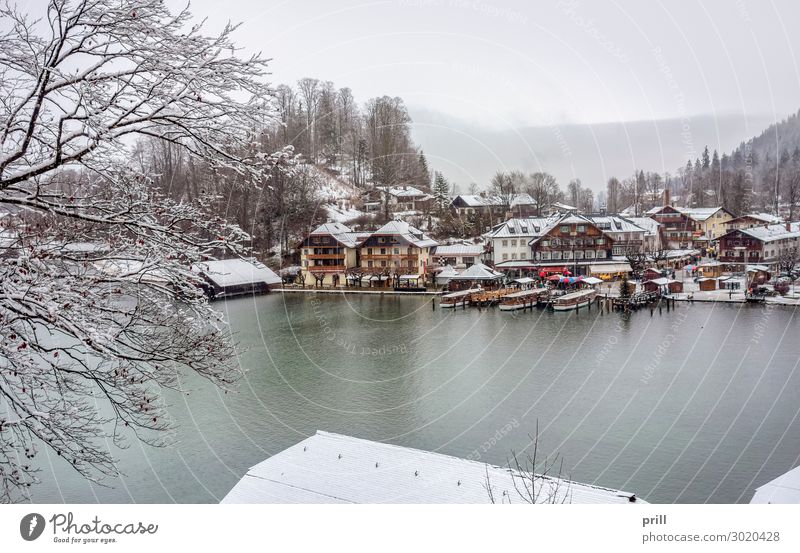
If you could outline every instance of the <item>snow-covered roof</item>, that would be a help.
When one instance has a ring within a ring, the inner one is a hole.
[[[705,221],[724,208],[721,206],[702,208],[698,207],[691,208],[685,207],[678,207],[673,205],[669,206],[660,205],[652,208],[645,213],[650,215],[657,214],[666,207],[670,207],[692,219],[699,221]]]
[[[757,213],[749,213],[736,218],[734,221],[739,219],[746,218],[750,218],[754,219],[770,224],[775,224],[782,223],[783,219],[781,217],[768,213],[761,212]]]
[[[561,210],[570,211],[577,211],[577,207],[569,205],[564,203],[559,202],[555,202],[550,205],[550,206]]]
[[[283,281],[275,272],[256,260],[237,259],[216,260],[196,263],[191,267],[196,271],[202,274],[216,285],[223,288],[261,282],[268,284],[279,284]]]
[[[627,217],[626,219],[634,224],[639,227],[645,229],[647,235],[654,235],[658,234],[658,228],[660,225],[660,223],[654,219],[650,217]]]
[[[429,196],[427,193],[413,186],[392,186],[378,187],[379,189],[387,192],[391,195],[400,198],[412,198]]]
[[[309,236],[318,236],[323,235],[332,237],[346,247],[354,248],[370,233],[357,233],[353,231],[348,227],[342,223],[336,222],[329,222],[321,225],[311,232]]]
[[[663,277],[660,278],[652,279],[646,282],[652,283],[660,286],[664,286],[679,281]]]
[[[584,217],[576,214],[569,214],[557,222],[560,224],[584,224],[591,221]]]
[[[647,229],[635,223],[630,219],[610,215],[604,216],[589,216],[588,219],[604,232],[629,232],[627,233],[647,232]],[[647,218],[652,221],[654,220]]]
[[[346,225],[339,222],[329,222],[321,225],[311,232],[311,235],[329,235],[327,234],[333,235],[343,233],[349,233],[353,231]]]
[[[544,229],[548,228],[553,222],[558,220],[558,217],[551,217],[547,218],[539,217],[532,217],[530,218],[513,218],[495,226],[487,234],[488,238],[492,239],[499,238],[504,238],[525,237],[530,238],[540,236]]]
[[[677,208],[680,212],[695,220],[700,221],[704,221],[711,217],[716,213],[724,208],[720,206],[715,207],[703,208]]]
[[[757,488],[750,502],[752,504],[796,504],[800,503],[800,467],[797,467]]]
[[[433,255],[438,256],[478,256],[483,253],[483,245],[452,244],[454,245],[438,245]]]
[[[700,251],[696,249],[676,249],[665,251],[665,257],[668,259],[680,258],[695,255],[699,255]]]
[[[452,277],[456,280],[495,280],[503,276],[503,274],[481,263],[476,263],[463,271],[459,275]]]
[[[520,477],[530,478],[530,474],[437,453],[325,432],[318,431],[314,435],[252,467],[223,499],[221,503],[304,503],[355,504],[400,503],[409,504],[481,504],[492,503],[487,488],[487,478],[497,502],[524,503],[514,485],[521,486]],[[630,503],[631,493],[544,476],[536,480],[542,491],[539,497],[543,503],[550,496],[557,502],[582,504]],[[647,503],[637,498],[635,503]]]
[[[373,233],[373,235],[401,235],[407,242],[411,243],[420,248],[437,246],[438,242],[425,235],[423,232],[404,221],[396,220],[387,223]]]
[[[449,264],[441,268],[437,273],[435,278],[446,278],[454,276],[458,274],[458,271]]]
[[[456,197],[461,199],[467,207],[473,207],[475,208],[489,206],[501,206],[506,204],[506,198],[496,195],[461,195]],[[510,203],[510,207],[516,207],[522,205],[536,205],[535,201],[528,193],[521,193],[511,196]]]
[[[753,237],[763,242],[770,242],[783,239],[800,237],[800,223],[790,223],[788,230],[785,224],[780,224],[754,227],[745,229],[739,229],[739,232]]]

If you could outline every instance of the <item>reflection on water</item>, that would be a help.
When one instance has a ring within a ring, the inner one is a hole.
[[[134,442],[129,449],[117,452],[125,478],[108,482],[113,488],[94,487],[74,475],[56,459],[44,460],[42,479],[46,482],[33,491],[36,502],[217,502],[252,465],[321,429],[501,464],[514,452],[525,451],[539,422],[540,450],[564,456],[565,470],[572,479],[632,491],[652,502],[748,502],[754,488],[800,463],[799,393],[800,327],[794,309],[740,305],[680,304],[670,312],[641,311],[628,316],[592,312],[554,313],[542,310],[502,313],[495,309],[433,310],[430,297],[295,295],[240,299],[219,304],[232,323],[242,348],[238,361],[249,371],[237,394],[224,395],[198,378],[183,379],[189,395],[170,394],[171,411],[179,426],[173,448],[155,449]]]

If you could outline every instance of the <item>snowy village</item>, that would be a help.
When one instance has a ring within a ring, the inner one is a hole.
[[[579,87],[567,62],[550,87],[497,74],[508,64],[525,67],[530,32],[520,33],[513,53],[471,63],[445,61],[449,78],[430,78],[428,66],[406,50],[395,60],[389,31],[381,43],[336,43],[344,52],[327,57],[318,44],[264,39],[256,6],[234,2],[229,15],[207,1],[188,7],[158,0],[50,0],[35,6],[12,2],[0,9],[0,500],[12,504],[201,504],[624,504],[634,511],[667,504],[800,504],[800,371],[800,122],[795,81],[767,115],[740,120],[721,109],[713,121],[688,113],[692,78],[663,45],[644,48],[653,59],[640,67],[636,49],[601,41],[583,47],[591,59],[579,78],[591,81],[595,67],[615,78]],[[527,7],[402,2],[374,9],[409,33],[458,9],[465,22],[500,39],[529,12]],[[649,116],[642,103],[595,101],[629,72],[604,66],[612,62],[639,69],[660,85],[646,97],[668,110]],[[575,45],[597,40],[577,11],[596,8],[561,2],[543,12]],[[468,36],[423,36],[420,46],[453,43],[452,60],[472,43]],[[317,20],[300,5],[275,16],[293,30]],[[34,541],[40,514],[20,522],[20,539]],[[485,86],[498,91],[496,105],[478,109]],[[364,73],[346,71],[359,55]],[[347,29],[344,14],[325,13]]]

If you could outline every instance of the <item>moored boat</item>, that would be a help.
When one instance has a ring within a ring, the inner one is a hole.
[[[538,303],[539,297],[548,293],[547,288],[534,288],[536,289],[524,290],[503,296],[499,308],[502,311],[509,311],[523,309],[529,307]]]
[[[597,291],[593,289],[586,289],[566,294],[555,299],[552,304],[555,311],[562,311],[573,310],[578,308],[588,306],[591,301],[597,296]]]
[[[459,291],[447,294],[441,297],[440,306],[442,308],[452,308],[465,306],[469,300],[470,295],[474,293],[480,292],[480,290],[475,288],[476,289],[471,289]]]

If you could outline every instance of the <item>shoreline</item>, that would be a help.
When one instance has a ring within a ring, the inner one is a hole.
[[[270,293],[309,293],[338,294],[387,295],[410,296],[414,295],[421,296],[439,296],[444,293],[441,291],[398,291],[391,289],[387,290],[349,289],[345,288],[341,289],[326,289],[304,288],[278,288],[270,291]]]

